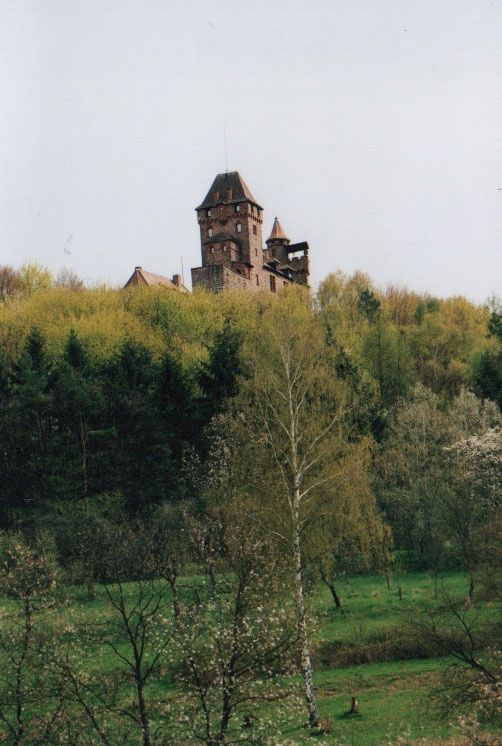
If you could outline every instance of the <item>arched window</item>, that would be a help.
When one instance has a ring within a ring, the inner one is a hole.
[[[236,225],[237,232],[240,233],[242,230],[242,225],[239,221]]]
[[[211,237],[213,236],[213,230],[214,229],[210,228],[208,230],[208,236]]]

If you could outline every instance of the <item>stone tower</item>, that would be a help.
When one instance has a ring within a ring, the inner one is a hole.
[[[238,172],[228,172],[217,175],[203,202],[196,208],[201,240],[202,266],[192,269],[192,286],[214,291],[242,288],[258,291],[263,290],[275,291],[294,282],[308,285],[308,246],[305,242],[290,246],[290,242],[276,218],[266,249],[263,248],[262,229],[263,211]],[[299,262],[298,252],[304,260]]]
[[[217,175],[203,202],[196,208],[201,237],[202,267],[192,271],[196,285],[214,289],[214,282],[222,272],[216,268],[226,268],[244,280],[250,280],[252,266],[261,265],[263,260],[262,232],[263,209],[258,203],[237,171]],[[241,286],[236,277],[235,287]]]

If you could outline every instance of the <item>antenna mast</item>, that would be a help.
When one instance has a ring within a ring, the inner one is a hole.
[[[226,173],[228,173],[228,162],[227,147],[226,128],[226,123],[224,123],[224,134],[223,132],[224,138],[224,145],[225,159]]]

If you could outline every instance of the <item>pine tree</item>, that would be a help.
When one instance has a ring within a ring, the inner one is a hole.
[[[104,398],[84,349],[75,333],[70,331],[63,357],[55,369],[51,378],[52,404],[55,423],[55,435],[53,441],[53,455],[56,466],[53,482],[56,495],[64,499],[73,498],[87,498],[91,492],[101,491],[99,462],[99,453],[103,440],[103,429],[102,415],[104,408]]]
[[[12,379],[12,396],[7,425],[10,433],[8,446],[8,473],[5,488],[6,501],[5,510],[8,512],[17,508],[35,505],[50,494],[50,475],[52,471],[51,454],[52,423],[51,416],[51,398],[49,390],[49,368],[45,353],[44,340],[39,330],[35,327],[28,336],[24,350],[14,367]]]
[[[104,391],[106,399],[107,423],[113,435],[110,439],[108,459],[108,479],[107,488],[118,490],[125,496],[132,510],[137,510],[152,502],[156,502],[165,497],[169,489],[169,476],[171,468],[171,456],[169,446],[164,436],[162,417],[158,403],[158,388],[159,368],[154,363],[148,350],[139,344],[127,340],[122,346],[117,356],[108,363],[103,371]]]

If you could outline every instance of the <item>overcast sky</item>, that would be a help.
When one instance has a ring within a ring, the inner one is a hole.
[[[502,291],[502,146],[502,0],[225,0],[0,0],[0,262],[16,266],[33,259],[55,270],[68,265],[84,278],[124,284],[136,264],[167,276],[179,271],[182,257],[187,280],[190,267],[200,265],[199,237],[194,208],[203,198],[217,172],[225,171],[224,126],[227,133],[228,169],[238,170],[265,211],[264,240],[276,214],[292,241],[309,240],[314,284],[334,270],[368,272],[379,286],[392,282],[437,295],[463,294],[478,302]]]

